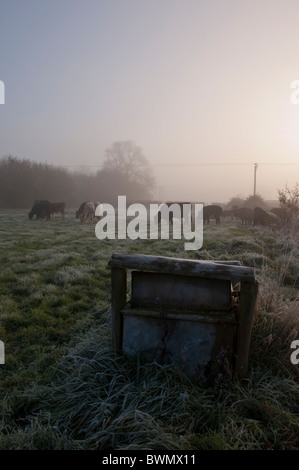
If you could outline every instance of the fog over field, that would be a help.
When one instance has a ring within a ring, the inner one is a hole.
[[[291,0],[0,0],[0,450],[97,450],[106,453],[141,450],[195,458],[182,463],[202,463],[202,450],[299,450],[299,182],[299,1]],[[96,452],[96,464],[106,464]]]
[[[299,78],[298,61],[298,21],[299,6],[296,0],[279,1],[195,0],[150,0],[96,0],[6,1],[0,0],[0,79],[5,86],[5,104],[0,106],[0,156],[9,155],[62,166],[72,171],[82,171],[93,174],[102,168],[106,150],[113,142],[131,140],[139,146],[152,167],[156,181],[153,197],[166,200],[225,201],[236,195],[247,196],[253,192],[254,163],[258,163],[257,190],[265,199],[277,199],[277,188],[292,186],[298,181],[299,159],[299,108],[296,98],[291,103],[291,95],[296,92],[296,82]]]

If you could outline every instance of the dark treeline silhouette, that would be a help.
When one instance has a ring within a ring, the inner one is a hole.
[[[92,200],[113,204],[117,203],[117,195],[126,195],[128,199],[134,201],[150,199],[150,189],[132,176],[123,173],[121,169],[105,167],[93,175],[89,175],[77,172],[73,173],[61,167],[19,158],[12,156],[5,156],[0,161],[0,209],[14,209],[30,208],[35,200],[65,201],[68,208],[77,208],[83,201]]]

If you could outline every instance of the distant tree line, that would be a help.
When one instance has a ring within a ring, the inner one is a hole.
[[[268,209],[268,204],[260,194],[255,194],[257,195],[250,195],[245,199],[241,197],[237,196],[231,198],[228,203],[225,204],[224,208],[226,209],[239,208],[243,207],[250,208],[254,209],[256,207],[260,207],[264,209]]]
[[[25,159],[20,159],[14,156],[4,156],[0,161],[0,208],[30,208],[35,200],[65,201],[68,208],[75,208],[84,201],[89,200],[115,204],[119,195],[126,195],[128,201],[143,201],[151,198],[154,182],[151,167],[139,148],[132,142],[116,142],[106,150],[103,168],[92,175],[77,172],[73,173],[66,169],[45,163],[40,163]]]

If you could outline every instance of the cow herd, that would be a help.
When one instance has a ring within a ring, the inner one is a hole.
[[[50,220],[54,213],[61,213],[63,220],[65,217],[66,202],[51,202],[47,200],[35,200],[33,204],[32,208],[28,215],[29,219],[32,220],[35,216],[37,220],[42,219]],[[93,221],[95,216],[95,210],[102,203],[90,201],[86,201],[81,204],[79,208],[76,212],[76,219],[80,220],[81,224],[83,224],[90,220]],[[100,211],[97,212],[100,213]]]
[[[271,211],[265,210],[259,207],[251,208],[244,207],[240,208],[235,207],[230,210],[223,210],[220,205],[212,204],[203,207],[203,220],[204,224],[209,224],[211,220],[215,220],[216,225],[220,224],[222,220],[229,218],[232,220],[240,220],[243,225],[281,225],[284,221],[283,217],[284,215],[281,208],[272,209]],[[38,219],[43,219],[50,220],[55,213],[61,213],[63,220],[65,217],[66,202],[51,202],[47,200],[35,200],[29,215],[29,220],[33,219],[34,215]],[[98,219],[103,215],[103,207],[100,202],[90,201],[85,201],[80,206],[75,215],[76,219],[79,219],[81,224],[89,222],[93,222],[95,218]],[[172,224],[173,219],[171,211],[169,214],[169,219]],[[161,221],[161,211],[157,220]],[[160,207],[164,205],[168,205],[173,203],[163,203]],[[187,203],[176,203],[181,206]]]
[[[242,225],[258,225],[267,226],[276,225],[280,225],[284,222],[282,217],[277,214],[277,209],[276,209],[266,210],[260,207],[251,208],[243,207],[241,208],[236,208],[230,211],[226,211],[224,217],[230,216],[233,219],[241,220]]]

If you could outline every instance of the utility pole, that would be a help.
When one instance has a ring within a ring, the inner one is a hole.
[[[256,173],[257,171],[258,165],[256,162],[254,165],[254,191],[253,195],[256,196]]]

